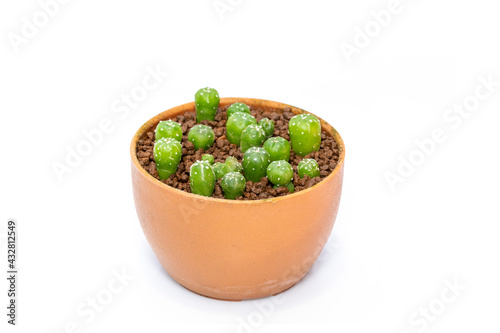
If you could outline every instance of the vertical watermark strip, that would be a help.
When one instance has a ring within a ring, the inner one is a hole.
[[[7,278],[8,284],[7,297],[8,295],[7,313],[8,323],[12,325],[16,325],[17,315],[17,298],[18,288],[17,284],[18,278],[17,255],[17,241],[18,237],[17,224],[15,220],[9,220],[7,224]]]

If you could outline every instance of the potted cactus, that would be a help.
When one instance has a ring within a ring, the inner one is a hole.
[[[209,297],[230,300],[252,299],[272,295],[291,287],[305,275],[319,254],[331,232],[339,205],[343,175],[344,145],[340,135],[328,124],[312,114],[286,104],[249,98],[220,98],[216,89],[203,87],[195,95],[195,101],[166,111],[151,119],[138,130],[131,145],[133,190],[137,213],[145,234],[161,264],[174,279],[190,290]]]

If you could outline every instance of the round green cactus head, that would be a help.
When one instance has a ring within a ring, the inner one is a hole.
[[[286,185],[292,181],[293,177],[293,169],[291,165],[287,162],[283,160],[278,161],[272,161],[267,168],[267,176],[270,182],[275,185],[279,185],[281,186]]]
[[[245,178],[250,181],[255,182],[259,182],[262,178],[266,176],[266,172],[267,168],[271,161],[269,154],[264,148],[260,147],[253,147],[248,149],[245,153],[243,157],[243,170]]]
[[[241,135],[244,129],[248,126],[253,124],[257,124],[256,119],[251,115],[247,113],[241,112],[236,112],[226,121],[226,135],[228,140],[232,143],[238,145],[240,144]]]
[[[209,197],[213,194],[215,187],[215,175],[213,170],[211,166],[208,162],[204,161],[198,161],[193,163],[190,169],[190,176],[189,176],[191,191],[192,193],[201,195]]]
[[[321,176],[320,175],[320,171],[319,166],[316,160],[312,159],[304,159],[298,164],[297,171],[300,178],[302,178],[306,175],[312,178]]]
[[[250,109],[246,104],[242,103],[235,103],[228,107],[227,112],[227,116],[228,120],[235,112],[243,112],[249,114],[250,114]]]
[[[274,121],[267,118],[264,118],[260,120],[259,124],[264,130],[266,134],[266,138],[270,138],[274,133],[275,128],[275,124]]]
[[[168,120],[164,121],[160,121],[155,130],[155,139],[158,140],[164,138],[172,138],[180,142],[182,141],[182,129],[180,124],[171,120]]]
[[[191,128],[188,134],[188,141],[191,141],[194,145],[195,149],[199,149],[201,148],[205,149],[205,150],[209,148],[213,145],[215,136],[213,130],[209,126],[203,125],[196,125]]]
[[[174,174],[177,170],[178,165],[182,157],[182,147],[180,143],[176,140],[172,138],[163,138],[156,141],[154,146],[153,153],[158,173],[160,179],[165,179],[169,178],[171,174]]]
[[[284,160],[288,162],[290,158],[290,153],[291,151],[290,144],[287,140],[282,137],[272,137],[267,140],[264,144],[264,148],[270,155],[272,161]]]
[[[242,132],[240,140],[241,151],[246,152],[249,148],[254,147],[261,147],[266,137],[264,129],[260,125],[252,124],[245,128]]]
[[[296,154],[303,157],[312,152],[319,150],[321,143],[321,124],[318,118],[309,114],[299,114],[292,118],[289,123],[289,132],[292,148]]]
[[[201,89],[196,92],[195,97],[195,102],[196,114],[197,122],[204,120],[214,121],[220,101],[219,93],[213,88],[206,87]]]
[[[240,196],[242,196],[244,191],[246,187],[246,179],[241,173],[237,172],[229,172],[222,177],[220,185],[224,193],[225,199],[234,199]]]

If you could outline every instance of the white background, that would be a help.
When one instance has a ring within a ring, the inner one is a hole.
[[[342,43],[354,44],[358,29],[377,28],[370,13],[387,9],[390,1],[307,1],[221,0],[232,8],[220,16],[210,0],[174,1],[72,0],[62,5],[43,27],[16,46],[10,40],[23,34],[24,18],[44,25],[40,4],[35,0],[3,1],[0,6],[1,211],[1,268],[6,271],[5,228],[8,218],[15,218],[19,226],[19,267],[18,327],[6,325],[6,279],[0,283],[1,331],[54,333],[69,332],[395,332],[499,332],[499,210],[499,85],[464,120],[446,121],[447,109],[473,98],[480,76],[500,82],[500,61],[498,6],[491,0],[459,1],[401,0],[398,12],[364,45],[348,60],[341,50]],[[278,305],[273,298],[258,301],[224,302],[203,298],[187,291],[170,279],[154,256],[141,231],[132,200],[128,148],[133,134],[140,125],[161,111],[192,100],[196,90],[207,85],[217,88],[222,97],[256,97],[288,103],[320,115],[341,132],[347,147],[343,196],[336,224],[327,249],[304,280],[284,294]],[[68,147],[74,149],[86,139],[82,132],[95,129],[103,119],[111,119],[114,128],[60,181],[53,169],[54,162],[65,163]],[[113,105],[143,82],[149,66],[170,74],[130,112],[115,113]],[[134,279],[93,317],[77,314],[90,298],[104,295],[115,271],[125,270]],[[407,160],[412,156],[422,163],[403,176],[392,191],[385,177],[388,172],[396,173],[402,157]],[[415,141],[429,139],[437,127],[447,135],[423,160]],[[451,293],[447,285],[455,282],[467,289]],[[428,320],[418,313],[430,307]],[[243,328],[242,320],[253,325]]]

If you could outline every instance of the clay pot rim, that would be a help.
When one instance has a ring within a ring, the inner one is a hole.
[[[238,102],[244,103],[248,105],[267,107],[279,109],[283,109],[287,107],[291,108],[291,112],[298,114],[302,113],[315,115],[320,121],[322,126],[322,130],[325,130],[333,136],[339,147],[340,152],[339,159],[335,168],[330,174],[320,182],[304,190],[283,196],[265,199],[249,200],[231,200],[219,198],[207,197],[186,192],[172,187],[159,181],[147,172],[139,163],[136,152],[137,142],[147,130],[160,121],[167,119],[168,116],[176,115],[186,111],[187,108],[195,109],[194,102],[182,104],[167,110],[155,116],[142,125],[135,134],[131,142],[130,148],[130,152],[133,164],[149,182],[162,187],[169,191],[176,191],[173,193],[184,196],[188,199],[206,200],[218,203],[224,203],[236,205],[249,205],[253,203],[261,203],[265,202],[274,203],[290,198],[294,198],[305,194],[323,185],[332,178],[341,170],[344,163],[345,153],[345,147],[344,142],[337,130],[321,118],[314,114],[294,106],[278,102],[263,99],[226,97],[220,99],[220,106],[229,105]]]

